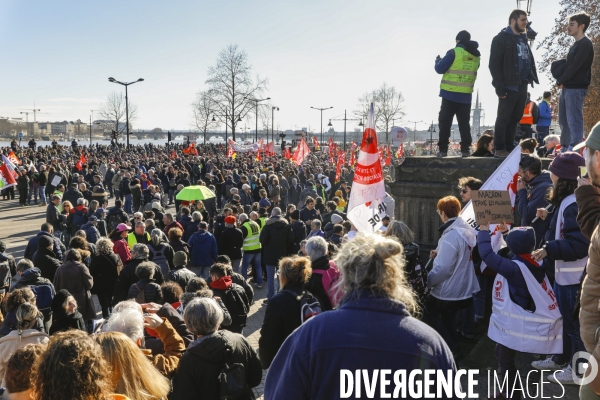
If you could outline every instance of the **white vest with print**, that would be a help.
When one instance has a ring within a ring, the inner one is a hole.
[[[519,261],[511,260],[519,266],[537,310],[533,313],[528,311],[511,301],[509,293],[508,281],[500,274],[496,275],[492,296],[493,305],[488,334],[489,338],[511,349],[522,352],[542,354],[560,354],[563,350],[563,322],[555,296],[546,276],[540,285],[525,265]]]
[[[570,262],[566,262],[561,260],[555,260],[555,279],[556,283],[562,286],[579,284],[581,276],[587,263],[588,257],[586,256],[585,258]],[[574,193],[562,200],[559,208],[555,230],[555,240],[564,239],[563,231],[564,219],[563,215],[566,208],[575,202],[576,198]]]

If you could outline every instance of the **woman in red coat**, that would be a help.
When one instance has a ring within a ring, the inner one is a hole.
[[[118,255],[121,259],[122,263],[124,264],[131,259],[131,256],[128,244],[126,239],[131,227],[123,223],[117,225],[114,231],[110,233],[109,238],[114,242],[113,249],[114,253]]]

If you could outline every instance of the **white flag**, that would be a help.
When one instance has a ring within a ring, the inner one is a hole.
[[[385,210],[385,205],[383,201],[386,195],[382,169],[378,150],[377,137],[374,121],[374,110],[372,102],[371,104],[368,117],[367,125],[364,131],[360,150],[354,175],[348,206],[348,218],[359,231],[365,231],[372,232],[380,228],[382,225],[381,219],[386,215]]]

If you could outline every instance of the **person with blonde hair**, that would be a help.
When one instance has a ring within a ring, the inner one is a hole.
[[[16,350],[28,344],[35,343],[48,343],[48,335],[35,329],[40,314],[35,304],[24,303],[18,306],[16,313],[17,321],[17,327],[6,336],[0,339],[0,377],[4,381],[4,377],[6,366],[10,358]],[[2,387],[6,387],[3,383]]]
[[[403,246],[396,240],[378,235],[358,234],[341,248],[333,260],[342,273],[338,285],[344,293],[338,310],[317,315],[294,331],[285,341],[272,362],[266,378],[264,389],[265,398],[276,399],[289,397],[289,393],[302,393],[304,397],[315,400],[340,398],[340,389],[345,387],[340,370],[379,370],[384,367],[393,371],[406,370],[407,377],[415,367],[421,370],[433,369],[449,375],[457,370],[451,352],[437,332],[411,315],[417,312],[417,302],[404,274]],[[385,391],[379,380],[374,389],[376,394]]]
[[[277,352],[285,340],[302,322],[301,298],[306,294],[310,297],[314,296],[304,288],[312,274],[311,261],[305,257],[294,256],[281,259],[279,263],[279,278],[282,289],[271,300],[268,304],[260,334],[259,345],[259,355],[263,369],[268,369]],[[317,298],[313,297],[314,301],[319,302]]]
[[[150,400],[166,398],[170,390],[170,381],[159,372],[131,339],[123,333],[117,332],[103,332],[96,337],[96,342],[100,345],[105,359],[108,363],[111,374],[111,388],[112,392],[124,395],[133,400]]]

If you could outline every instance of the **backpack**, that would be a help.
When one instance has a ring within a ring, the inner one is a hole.
[[[170,271],[169,265],[165,253],[167,247],[164,243],[161,250],[154,250],[153,246],[148,246],[149,250],[153,256],[152,261],[160,267],[164,280],[167,280],[168,275]]]
[[[301,309],[300,318],[302,324],[310,318],[323,312],[320,304],[317,298],[307,291],[303,291],[302,294],[298,295],[293,291],[288,289],[282,291],[291,295],[295,297],[299,301],[301,305]]]
[[[50,283],[41,283],[37,285],[32,285],[28,286],[33,292],[36,296],[36,305],[39,311],[43,313],[44,315],[48,315],[51,311],[51,305],[54,295],[54,289]]]
[[[232,320],[232,328],[238,327],[242,327],[246,326],[247,320],[247,316],[249,309],[246,299],[245,301],[240,294],[236,289],[239,285],[232,283],[231,288],[226,292],[224,301],[225,305],[231,316]]]
[[[140,288],[137,284],[138,283],[134,283],[134,285],[138,290],[138,292],[135,297],[135,301],[139,304],[144,304],[146,303],[145,290],[146,287],[145,287],[141,289]]]
[[[340,271],[331,260],[329,263],[329,268],[326,270],[313,269],[312,272],[313,274],[317,274],[322,276],[322,283],[324,290],[327,294],[330,301],[332,307],[335,308],[343,294],[340,290],[334,289],[335,284],[336,284],[340,277]]]
[[[120,223],[118,214],[114,213],[107,215],[106,223],[107,225],[107,230],[109,233],[114,231],[117,227],[119,223]]]
[[[240,363],[231,363],[232,347],[227,346],[225,350],[225,354],[224,358],[227,360],[219,373],[220,399],[229,399],[236,398],[245,394],[249,391],[244,365]]]
[[[72,223],[74,230],[79,230],[83,224],[87,223],[87,215],[88,211],[87,208],[84,208],[80,210],[75,209],[75,212],[73,216],[73,221]]]

